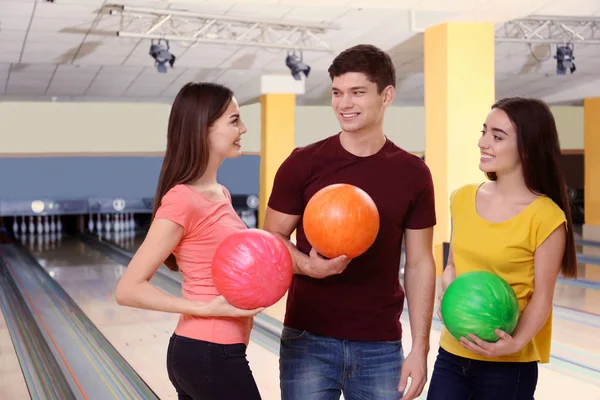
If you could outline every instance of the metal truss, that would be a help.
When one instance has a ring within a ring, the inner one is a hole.
[[[582,44],[600,44],[600,18],[586,17],[564,17],[542,16],[530,16],[525,18],[505,22],[496,28],[495,35],[496,42],[507,42],[553,44],[581,43]]]
[[[138,25],[137,20],[142,19],[147,19],[149,28],[139,31],[117,31],[117,36],[122,37],[154,39],[161,39],[184,43],[194,46],[200,43],[246,46],[303,51],[334,52],[332,48],[318,36],[331,30],[337,30],[341,28],[334,24],[311,23],[260,19],[190,12],[190,11],[133,7],[115,4],[104,6],[109,15],[121,15],[121,26]]]

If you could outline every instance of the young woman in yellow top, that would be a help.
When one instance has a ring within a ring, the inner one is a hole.
[[[553,297],[557,276],[575,277],[577,265],[574,239],[566,185],[559,166],[560,147],[554,118],[547,105],[538,99],[508,98],[494,104],[486,119],[478,145],[481,151],[480,168],[491,182],[463,186],[452,193],[450,204],[452,223],[451,243],[447,264],[442,277],[442,291],[446,289],[455,277],[474,270],[486,270],[497,274],[510,284],[517,296],[521,313],[517,329],[510,335],[501,331],[495,331],[500,339],[494,343],[487,343],[474,336],[456,341],[444,327],[428,393],[428,400],[480,400],[533,399],[538,377],[538,363],[549,363],[551,338]]]

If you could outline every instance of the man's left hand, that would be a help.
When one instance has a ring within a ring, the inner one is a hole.
[[[427,352],[412,352],[412,351],[406,358],[402,366],[399,386],[398,390],[405,393],[401,398],[403,400],[413,400],[420,396],[424,388],[427,381]],[[409,376],[411,380],[410,387],[406,391]]]

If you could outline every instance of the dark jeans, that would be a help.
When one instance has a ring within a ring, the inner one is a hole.
[[[179,400],[237,400],[241,399],[254,400],[260,400],[261,398],[246,357],[246,344],[240,344],[224,345],[183,337],[173,334],[170,340],[167,355],[167,369],[169,378],[176,389]]]
[[[533,400],[538,378],[538,362],[496,362],[473,360],[454,355],[440,348],[434,367],[427,399],[434,400]]]
[[[399,400],[402,394],[398,389],[401,370],[404,359],[403,347],[400,340],[388,342],[360,342],[338,339],[316,335],[303,330],[298,330],[284,327],[281,338],[280,355],[280,380],[282,400],[338,400],[343,392],[345,400]]]

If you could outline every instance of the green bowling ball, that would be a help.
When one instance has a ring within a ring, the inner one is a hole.
[[[519,309],[517,297],[509,284],[502,278],[492,273],[484,271],[473,271],[459,276],[453,280],[444,293],[441,304],[441,312],[444,325],[451,335],[459,341],[461,336],[469,339],[468,334],[473,334],[487,342],[495,342],[499,339],[494,330],[499,329],[511,335],[515,329],[519,318]]]

